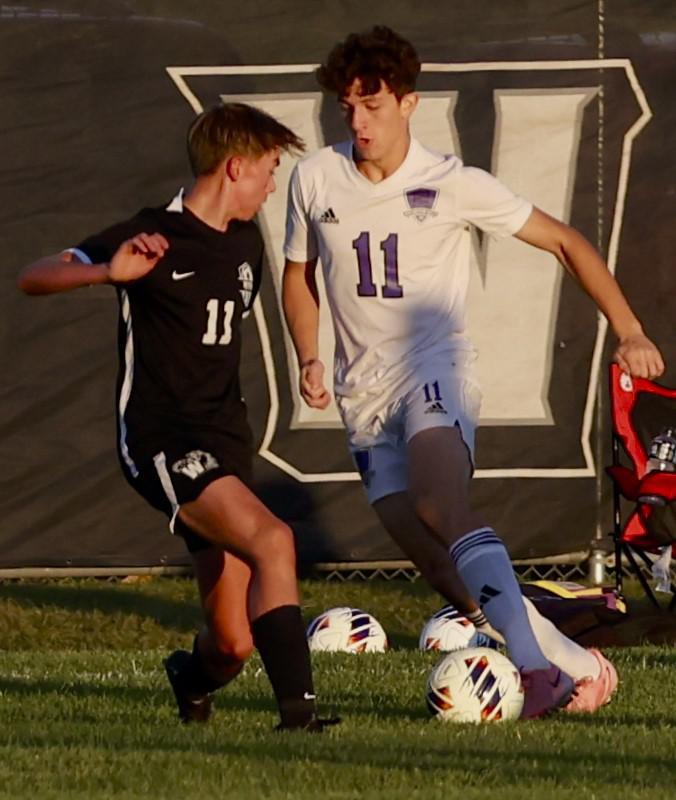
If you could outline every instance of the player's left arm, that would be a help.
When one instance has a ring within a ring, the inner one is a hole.
[[[527,221],[515,235],[519,239],[541,249],[551,252],[591,297],[608,320],[619,341],[614,357],[622,369],[637,377],[653,379],[664,373],[663,359],[657,347],[644,333],[640,322],[632,310],[618,284],[598,252],[585,237],[573,228],[534,207]]]

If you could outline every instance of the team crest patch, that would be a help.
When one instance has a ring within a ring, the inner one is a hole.
[[[242,285],[240,292],[246,309],[248,309],[250,305],[253,287],[253,271],[249,263],[245,261],[238,266],[238,278]]]
[[[437,216],[437,212],[433,210],[436,204],[439,194],[439,190],[434,188],[426,187],[417,187],[404,190],[404,196],[409,210],[404,212],[404,216],[414,216],[418,222],[423,222],[428,216],[431,217]]]
[[[212,454],[201,450],[194,450],[189,452],[182,458],[175,462],[172,466],[172,472],[179,474],[183,474],[194,480],[202,474],[219,466],[218,462]]]

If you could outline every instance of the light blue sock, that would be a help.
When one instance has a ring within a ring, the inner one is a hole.
[[[547,668],[551,666],[537,643],[530,624],[519,586],[514,574],[510,559],[503,543],[491,528],[486,527],[464,534],[449,550],[459,573],[470,593],[480,606],[491,625],[504,636],[511,659],[517,668],[530,670]]]

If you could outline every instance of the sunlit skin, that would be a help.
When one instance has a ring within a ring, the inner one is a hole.
[[[344,118],[350,130],[355,152],[355,158],[359,171],[372,182],[377,183],[392,175],[404,161],[410,145],[409,119],[418,102],[418,95],[412,92],[405,94],[400,100],[381,79],[379,92],[372,94],[362,94],[362,83],[357,78],[344,96],[338,100]]]
[[[236,219],[245,221],[250,220],[256,215],[267,198],[276,188],[274,174],[280,162],[280,152],[277,147],[256,158],[241,156],[229,156],[213,173],[197,177],[194,185],[184,198],[184,205],[207,224],[219,230],[226,231],[229,221]]]
[[[276,190],[276,186],[274,174],[280,162],[279,148],[265,153],[260,159],[243,158],[241,162],[235,193],[233,199],[240,208],[236,211],[238,219],[249,220],[253,218],[266,200],[268,196]]]

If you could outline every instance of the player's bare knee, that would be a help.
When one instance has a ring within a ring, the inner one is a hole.
[[[207,623],[210,635],[206,654],[214,667],[226,666],[234,662],[244,662],[250,657],[254,649],[253,639],[248,628],[235,632],[226,628],[220,628],[217,620],[213,617],[207,617]]]
[[[295,564],[296,557],[294,537],[290,527],[280,520],[275,519],[272,523],[268,524],[256,534],[253,550],[253,561],[258,566],[264,566],[272,563],[278,566]]]
[[[253,639],[249,636],[237,636],[239,637],[230,638],[226,641],[217,642],[217,658],[225,667],[233,662],[245,662],[252,655],[254,648]]]
[[[287,563],[295,568],[296,560],[296,551],[293,533],[290,527],[280,521],[274,526],[272,535],[273,541],[272,546],[274,550],[276,559],[278,559],[278,563]]]

